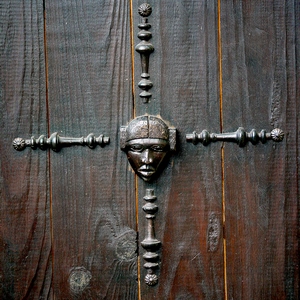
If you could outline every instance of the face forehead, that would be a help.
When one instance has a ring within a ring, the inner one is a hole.
[[[127,142],[127,145],[130,146],[135,145],[137,144],[142,145],[146,147],[150,147],[154,145],[168,146],[168,141],[163,139],[145,138],[141,138],[143,139],[134,139]]]
[[[129,141],[135,139],[147,138],[168,140],[169,136],[169,132],[168,127],[162,120],[156,117],[152,116],[146,116],[148,115],[144,116],[138,117],[131,121],[128,126],[126,132],[127,130],[127,136],[126,140]]]

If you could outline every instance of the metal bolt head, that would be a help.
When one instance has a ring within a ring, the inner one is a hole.
[[[138,9],[138,13],[141,15],[139,16],[146,17],[150,16],[152,12],[152,8],[149,4],[145,3],[144,3],[140,5]]]
[[[20,151],[24,150],[26,146],[25,140],[21,138],[15,138],[13,141],[13,146],[15,150]]]
[[[281,129],[277,128],[273,129],[271,132],[271,136],[272,140],[276,142],[280,142],[282,141],[284,137],[284,133]]]
[[[149,272],[145,277],[145,283],[150,286],[156,285],[158,283],[158,279],[157,275],[153,274],[149,274]]]

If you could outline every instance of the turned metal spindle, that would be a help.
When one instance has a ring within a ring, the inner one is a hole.
[[[153,84],[149,79],[150,78],[149,71],[149,58],[150,54],[154,51],[154,46],[148,41],[152,38],[152,33],[148,30],[151,28],[151,24],[148,23],[147,17],[151,14],[152,10],[151,6],[146,3],[139,5],[138,12],[142,18],[142,22],[138,26],[141,30],[138,34],[138,38],[142,41],[134,48],[139,54],[140,52],[141,60],[142,71],[141,78],[142,78],[138,84],[138,85],[143,91],[139,95],[142,99],[144,103],[147,103],[152,95],[148,90],[152,88]]]
[[[158,210],[158,206],[153,203],[158,198],[154,194],[154,189],[146,189],[146,194],[143,199],[148,202],[142,207],[146,214],[147,222],[147,228],[146,235],[145,239],[141,243],[142,247],[147,251],[143,255],[143,257],[146,262],[143,266],[147,269],[147,273],[145,277],[145,283],[151,286],[157,284],[158,278],[156,274],[154,274],[155,269],[157,269],[159,265],[158,263],[159,257],[156,252],[161,246],[161,241],[157,240],[155,236],[154,223],[155,215]]]
[[[210,133],[206,130],[204,130],[199,134],[195,132],[186,135],[186,141],[192,143],[196,145],[199,142],[205,146],[213,142],[221,141],[226,142],[233,142],[237,143],[240,147],[244,147],[249,141],[254,145],[260,142],[264,144],[268,140],[272,140],[276,142],[281,142],[284,137],[284,132],[280,129],[276,128],[267,134],[266,130],[262,130],[258,133],[254,128],[249,133],[244,130],[241,126],[236,132],[224,133]]]
[[[92,133],[85,137],[74,138],[70,137],[62,137],[55,131],[48,139],[45,135],[41,135],[39,138],[31,137],[31,139],[16,138],[13,142],[13,146],[16,150],[21,151],[25,149],[26,147],[30,147],[35,150],[35,149],[40,148],[41,150],[45,150],[49,148],[57,152],[63,147],[69,147],[75,145],[87,146],[92,149],[99,145],[102,147],[110,143],[110,138],[103,135],[97,137]]]

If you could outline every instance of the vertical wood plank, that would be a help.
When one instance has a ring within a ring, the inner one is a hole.
[[[223,81],[223,106],[224,132],[233,131],[242,126],[249,131],[253,128],[270,130],[275,127],[281,128],[287,133],[284,141],[277,145],[272,142],[255,146],[250,144],[242,150],[236,145],[225,144],[225,187],[228,296],[229,299],[299,299],[299,253],[298,230],[299,204],[298,177],[299,173],[297,157],[298,149],[298,111],[297,96],[299,99],[299,69],[295,69],[299,58],[299,40],[296,36],[296,31],[299,31],[299,4],[293,1],[221,1],[221,10]]]
[[[134,177],[127,165],[127,160],[119,146],[119,127],[129,121],[132,112],[130,24],[129,5],[127,1],[83,1],[58,0],[46,2],[46,16],[49,87],[50,127],[51,132],[57,131],[66,136],[83,136],[92,132],[96,134],[104,133],[111,137],[111,144],[102,149],[98,147],[93,150],[87,148],[73,147],[51,155],[52,202],[53,206],[53,236],[54,296],[59,299],[137,299],[137,268],[136,264],[137,246]]]
[[[33,134],[47,133],[46,97],[45,84],[43,3],[39,1],[7,1],[1,1],[0,8],[0,66],[0,122],[1,126],[0,137],[0,160],[1,164],[0,179],[0,226],[1,230],[0,243],[0,299],[47,299],[51,294],[51,250],[48,181],[47,153],[41,151],[33,152],[30,148],[18,153],[12,146],[13,139],[17,137],[30,138]]]
[[[220,153],[220,145],[212,145],[205,148],[201,145],[196,146],[186,143],[184,134],[205,129],[219,131],[219,97],[217,31],[217,1],[165,1],[161,3],[148,0],[154,10],[148,20],[152,25],[151,31],[153,36],[151,41],[155,49],[150,58],[150,79],[155,83],[151,91],[153,95],[148,104],[143,104],[138,96],[140,89],[136,88],[136,115],[150,114],[158,115],[178,129],[178,149],[158,178],[153,183],[145,183],[138,179],[139,199],[139,233],[140,241],[144,239],[146,229],[145,214],[142,210],[143,200],[146,188],[154,188],[159,209],[155,221],[156,238],[163,243],[160,253],[160,266],[158,271],[159,281],[157,285],[150,287],[145,284],[144,279],[146,273],[141,257],[141,299],[224,299],[223,282],[222,211]],[[220,227],[220,231],[217,236],[217,248],[212,250],[208,246],[209,224],[214,215]],[[136,37],[140,19],[137,13],[139,1],[133,1],[134,27]],[[140,79],[141,69],[139,55],[135,54],[135,80],[136,86]],[[140,248],[141,256],[146,251]],[[135,45],[140,41],[136,38]]]

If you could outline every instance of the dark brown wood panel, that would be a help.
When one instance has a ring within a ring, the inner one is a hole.
[[[224,299],[223,272],[223,254],[222,229],[216,237],[217,247],[213,251],[209,248],[207,240],[210,220],[214,214],[218,224],[222,227],[221,158],[220,145],[212,145],[206,148],[200,144],[196,146],[186,143],[184,134],[205,129],[219,132],[219,87],[217,37],[217,1],[164,1],[160,4],[156,1],[148,1],[154,10],[148,19],[152,26],[151,30],[153,37],[151,41],[156,49],[150,57],[150,79],[155,83],[151,91],[153,95],[148,104],[143,104],[138,95],[140,91],[136,88],[136,115],[150,114],[159,115],[178,129],[178,150],[170,159],[169,163],[153,183],[145,183],[138,179],[139,201],[139,233],[140,241],[144,238],[146,229],[145,214],[142,210],[143,200],[146,188],[154,188],[159,209],[155,222],[156,237],[162,242],[162,248],[159,253],[161,262],[158,273],[159,277],[158,285],[149,288],[144,282],[145,271],[141,257],[141,299]],[[140,21],[137,11],[139,1],[133,1],[134,37],[138,31],[137,25]],[[135,54],[135,86],[140,79],[141,69],[139,55]],[[140,247],[141,255],[146,251]],[[135,38],[135,45],[140,41]]]
[[[111,144],[103,148],[92,149],[77,147],[64,149],[59,153],[51,154],[52,205],[53,209],[53,262],[54,270],[53,285],[55,297],[61,299],[137,299],[137,290],[136,240],[136,224],[134,176],[127,166],[127,159],[120,149],[119,142],[119,127],[125,124],[132,116],[132,93],[130,29],[130,7],[128,1],[64,1],[59,0],[46,2],[47,45],[49,84],[50,132],[56,131],[66,136],[85,136],[92,132],[96,134],[104,133],[111,137]]]
[[[228,299],[299,299],[299,286],[298,219],[299,215],[298,172],[298,124],[299,72],[296,68],[299,57],[299,39],[296,35],[296,29],[299,33],[299,4],[295,1],[260,1],[221,1],[222,62],[223,76],[223,132],[234,131],[241,125],[249,131],[253,128],[270,130],[277,126],[287,132],[284,141],[278,144],[271,142],[254,146],[250,144],[242,149],[233,144],[224,144],[225,173],[226,233]]]
[[[29,148],[20,153],[13,149],[12,144],[13,139],[17,137],[29,138],[40,133],[47,133],[46,96],[45,81],[43,5],[41,1],[24,1],[13,0],[9,1],[1,1],[0,8],[0,99],[1,125],[0,138],[1,142],[0,147],[1,172],[0,177],[0,226],[1,230],[0,243],[0,299],[46,299],[51,296],[51,247],[48,182],[48,164],[47,153],[40,151],[34,152]]]
[[[299,114],[300,2],[293,0],[251,0],[182,0],[148,1],[154,11],[149,18],[155,51],[150,56],[150,78],[154,85],[150,102],[144,105],[138,95],[141,70],[140,57],[132,48],[138,43],[139,1],[77,0],[27,1],[5,0],[0,3],[0,142],[0,299],[281,299],[299,299],[299,287]],[[177,129],[177,152],[172,155],[158,178],[148,184],[135,176],[119,143],[119,128],[135,117],[146,113],[160,116]],[[271,142],[239,148],[236,144],[193,145],[186,142],[185,135],[194,131],[227,132],[235,131],[241,125],[247,130],[282,128],[286,134],[283,143]],[[28,138],[54,132],[73,137],[86,136],[90,133],[105,134],[112,140],[109,146],[92,149],[80,146],[65,148],[58,152],[25,149],[22,153],[12,148],[12,140],[18,136]],[[163,243],[159,253],[158,284],[149,288],[144,281],[143,248],[138,246],[145,237],[147,224],[142,206],[147,188],[154,189],[159,209],[155,221],[155,237]]]

